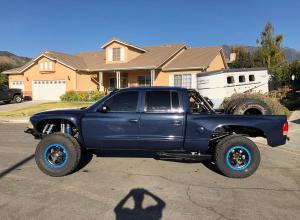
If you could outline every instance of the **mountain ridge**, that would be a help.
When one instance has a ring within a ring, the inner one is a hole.
[[[23,65],[29,61],[31,60],[31,58],[20,56],[14,54],[8,51],[0,51],[0,64],[2,63],[12,65],[14,67],[18,67]]]
[[[300,51],[295,50],[297,49],[287,47],[283,47],[282,50],[285,57],[288,62],[289,62],[296,60],[300,60]],[[225,44],[224,43],[223,48],[226,58],[229,58],[231,48],[236,47],[245,47],[250,51],[248,52],[253,53],[260,47],[254,46],[252,46],[240,44],[236,44],[232,45]]]

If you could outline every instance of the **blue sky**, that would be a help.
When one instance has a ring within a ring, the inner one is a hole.
[[[202,47],[211,45],[234,44],[240,44],[255,45],[260,32],[268,20],[272,21],[275,26],[275,32],[284,34],[283,46],[292,47],[300,51],[300,1],[292,0],[288,1],[254,0],[249,1],[227,0],[194,1],[182,0],[128,0],[116,1],[86,0],[82,1],[70,0],[49,1],[33,0],[20,1],[14,0],[0,0],[0,50],[6,50],[24,56],[34,57],[42,51],[47,49],[70,53],[99,50],[100,46],[112,37],[116,37],[140,46],[153,45],[184,42],[193,47]]]

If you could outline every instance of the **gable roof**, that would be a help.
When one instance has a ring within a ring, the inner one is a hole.
[[[52,51],[46,51],[42,53],[39,56],[34,59],[30,60],[29,62],[24,65],[20,67],[4,71],[2,74],[16,74],[24,72],[26,70],[36,63],[40,58],[45,57],[53,61],[55,61],[62,64],[63,65],[70,68],[70,69],[77,70],[81,69],[86,67],[84,62],[83,61],[80,57],[63,53]]]
[[[171,45],[151,46],[145,47],[147,50],[147,52],[142,54],[126,63],[113,63],[107,64],[105,61],[105,51],[93,52],[80,53],[76,55],[82,58],[85,62],[87,67],[87,71],[99,71],[118,70],[139,69],[158,68],[167,61],[178,53],[178,52],[187,47],[183,44],[175,44]]]
[[[163,70],[168,71],[174,70],[189,69],[204,69],[208,68],[213,59],[221,52],[222,54],[222,47],[220,46],[213,46],[215,47],[197,48],[190,48],[184,51],[180,54],[174,59],[163,67]]]
[[[3,72],[3,74],[18,74],[22,73],[36,63],[41,57],[45,57],[49,59],[57,62],[76,71],[84,71],[89,72],[104,71],[123,70],[146,69],[155,69],[160,68],[165,71],[188,69],[206,69],[217,55],[221,53],[222,57],[223,58],[222,47],[192,48],[187,49],[186,44],[169,44],[171,45],[150,46],[144,47],[147,52],[142,53],[137,57],[125,63],[106,63],[106,55],[105,50],[92,52],[84,52],[72,55],[64,53],[52,51],[47,51],[41,54],[21,67],[9,70]]]
[[[102,49],[104,49],[109,45],[114,42],[117,42],[121,44],[126,45],[126,46],[134,48],[143,52],[144,52],[148,51],[143,48],[136,46],[125,41],[121,40],[117,38],[112,38],[111,40],[101,46]]]

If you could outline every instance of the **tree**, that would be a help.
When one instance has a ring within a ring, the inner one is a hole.
[[[283,40],[283,34],[275,35],[274,32],[274,27],[271,22],[267,22],[267,23],[260,35],[259,39],[257,39],[257,44],[261,46],[254,54],[254,66],[263,66],[268,69],[270,74],[274,75],[274,76],[277,81],[282,83],[287,82],[288,78],[288,65],[286,61],[283,53],[281,49],[281,44]]]
[[[0,63],[0,85],[4,85],[2,84],[7,85],[8,83],[8,79],[7,75],[1,74],[3,71],[14,68],[14,66],[10,64],[4,63]]]
[[[293,88],[298,89],[300,88],[300,60],[296,60],[292,62],[289,65],[289,79],[291,83],[292,79],[293,74],[295,78],[294,79],[292,83],[293,83]]]
[[[250,68],[254,67],[254,63],[252,54],[249,51],[246,47],[239,46],[241,47],[236,47],[231,49],[231,53],[235,53],[236,55],[236,60],[229,64],[229,67],[232,68]]]
[[[257,39],[257,45],[258,43],[261,47],[256,51],[255,56],[255,60],[259,63],[257,64],[262,64],[269,69],[270,68],[279,64],[280,63],[285,62],[285,58],[283,53],[282,52],[281,48],[281,44],[283,40],[283,35],[281,34],[275,36],[274,33],[274,27],[271,22],[268,22],[264,28],[264,30],[262,31],[259,39]]]

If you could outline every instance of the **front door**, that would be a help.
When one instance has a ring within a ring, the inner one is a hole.
[[[138,110],[139,91],[126,91],[117,93],[106,101],[102,106],[105,105],[107,108],[107,112],[87,112],[85,116],[82,120],[82,127],[84,139],[86,144],[88,148],[97,149],[103,149],[107,148],[112,149],[128,149],[137,147],[137,142],[139,130],[139,121],[140,114]]]
[[[177,91],[145,91],[144,108],[144,112],[141,113],[140,122],[140,139],[139,144],[141,148],[147,149],[172,150],[178,150],[182,149],[183,145],[184,135],[184,114],[182,108],[182,101],[180,100],[180,96]]]

